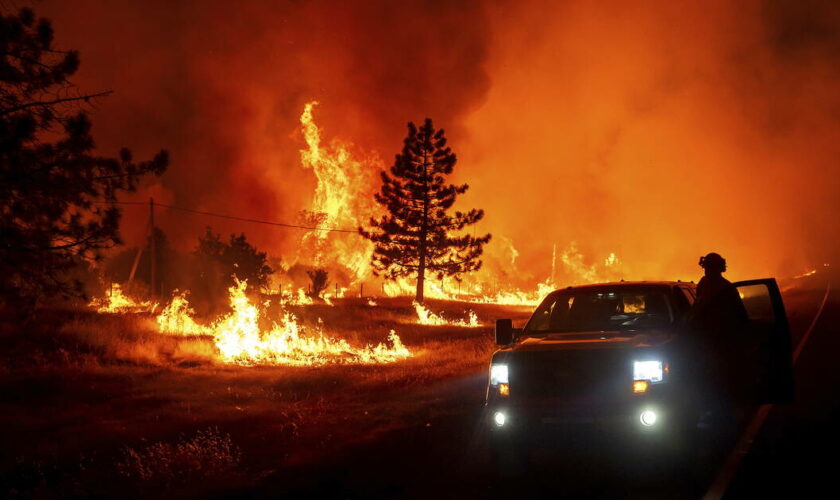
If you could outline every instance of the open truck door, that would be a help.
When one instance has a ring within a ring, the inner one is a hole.
[[[774,278],[734,282],[747,312],[749,323],[747,335],[748,350],[751,354],[754,376],[752,394],[755,403],[785,403],[792,402],[794,395],[794,383],[790,329],[780,291]]]

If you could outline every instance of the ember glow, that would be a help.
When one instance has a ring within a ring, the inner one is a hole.
[[[184,294],[177,294],[156,320],[162,333],[181,335],[211,335],[222,362],[241,365],[279,365],[312,366],[328,364],[368,364],[389,363],[410,357],[411,353],[402,343],[395,331],[391,330],[387,336],[387,341],[374,346],[354,347],[345,340],[328,336],[320,323],[314,328],[305,327],[294,314],[287,311],[267,328],[260,325],[265,321],[262,311],[246,295],[247,285],[245,281],[238,281],[229,290],[231,312],[206,326],[202,326],[193,319],[193,313]]]

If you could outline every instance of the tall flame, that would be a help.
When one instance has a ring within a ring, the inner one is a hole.
[[[302,132],[308,148],[300,151],[302,166],[313,170],[317,183],[310,208],[311,223],[331,228],[355,229],[377,211],[372,194],[374,190],[378,172],[382,168],[377,158],[362,160],[353,157],[350,152],[350,145],[334,139],[328,148],[322,145],[321,132],[313,117],[313,109],[319,102],[313,101],[306,104],[300,118]],[[301,247],[316,266],[338,264],[349,270],[356,280],[362,279],[368,275],[370,258],[373,246],[369,241],[354,235],[344,235],[333,237],[326,231],[310,231],[304,235]]]
[[[589,262],[573,241],[562,251],[554,245],[551,262],[546,265],[547,278],[533,289],[520,289],[522,272],[517,269],[518,252],[510,239],[497,234],[496,243],[489,246],[484,253],[484,265],[480,271],[464,276],[452,287],[428,278],[425,296],[436,299],[529,306],[539,303],[546,294],[557,287],[558,279],[564,286],[616,279],[621,277],[621,263],[615,253],[609,253],[602,264]],[[324,145],[321,130],[314,120],[313,111],[318,102],[312,101],[305,105],[300,117],[301,131],[308,148],[300,150],[302,166],[314,172],[317,182],[309,212],[312,222],[328,227],[353,228],[363,224],[380,211],[373,198],[379,186],[377,174],[384,166],[378,158],[360,159],[351,154],[351,144],[334,138],[328,146]],[[373,247],[369,241],[354,235],[337,235],[322,231],[311,231],[303,236],[298,259],[307,259],[306,263],[317,266],[340,266],[348,270],[354,280],[363,281],[371,276],[370,263]],[[386,296],[411,295],[415,289],[414,279],[403,278],[397,281],[383,283],[382,290]]]
[[[159,330],[168,333],[176,333],[182,335],[203,335],[210,334],[210,329],[197,323],[193,318],[194,312],[189,303],[186,297],[187,293],[176,291],[171,301],[161,312],[156,318]]]

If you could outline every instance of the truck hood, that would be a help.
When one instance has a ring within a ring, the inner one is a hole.
[[[620,349],[660,346],[672,338],[672,333],[660,330],[647,330],[643,331],[604,331],[561,333],[556,333],[538,337],[527,337],[509,349],[513,352],[545,351],[566,350]]]

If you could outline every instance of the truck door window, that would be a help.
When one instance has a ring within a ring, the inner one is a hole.
[[[685,319],[691,310],[692,304],[690,297],[685,290],[680,287],[675,287],[673,294],[674,304],[677,315],[682,318]]]
[[[750,320],[754,321],[771,323],[775,321],[772,301],[767,287],[763,284],[750,285],[738,287],[738,291]]]
[[[757,403],[777,403],[792,402],[794,394],[794,382],[790,331],[783,301],[778,285],[773,278],[738,282],[734,283],[749,319],[749,327],[743,340],[743,357],[753,375],[746,391]]]
[[[695,301],[695,297],[693,293],[689,288],[680,286],[679,289],[684,296],[688,302],[689,305],[693,305],[694,301]]]

